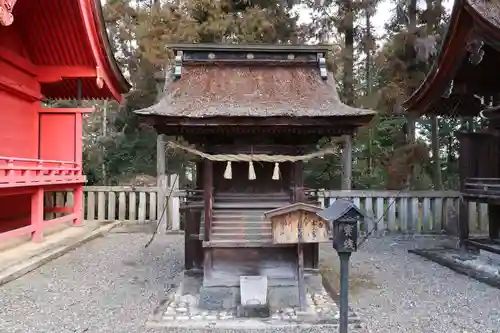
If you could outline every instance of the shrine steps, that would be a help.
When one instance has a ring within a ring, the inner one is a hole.
[[[266,209],[265,211],[271,209],[280,207],[289,203],[287,200],[286,202],[279,200],[274,201],[252,202],[221,202],[215,201],[213,207],[214,210],[217,209]]]
[[[272,230],[270,221],[265,219],[264,213],[270,210],[289,204],[289,196],[285,193],[278,193],[252,194],[239,193],[235,194],[221,193],[215,195],[212,214],[212,225],[210,241],[203,243],[205,247],[228,247],[232,246],[255,247],[262,247],[273,246]],[[204,237],[204,224],[202,221],[200,231],[200,237]]]

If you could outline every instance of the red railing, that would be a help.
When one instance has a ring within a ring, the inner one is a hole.
[[[86,179],[82,172],[82,164],[71,161],[60,161],[32,159],[9,157],[0,156],[0,188],[43,185],[74,183],[83,183]]]

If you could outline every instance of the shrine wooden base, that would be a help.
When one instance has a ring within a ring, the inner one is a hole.
[[[205,261],[203,265],[204,275],[203,286],[239,286],[240,276],[251,275],[263,275],[268,277],[270,286],[292,286],[297,284],[298,265],[297,258],[297,245],[290,245],[286,246],[245,248],[204,248]],[[306,244],[304,247],[304,269],[317,269],[318,258],[317,253],[317,244]]]

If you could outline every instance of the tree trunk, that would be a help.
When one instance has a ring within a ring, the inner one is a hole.
[[[415,34],[417,27],[417,0],[410,0],[408,7],[408,18],[409,16],[407,31],[408,29],[408,33],[412,35],[411,41],[414,41]],[[416,124],[414,115],[408,113],[407,118],[407,144],[411,144],[415,143],[415,126]],[[416,168],[412,167],[408,180],[407,187],[410,189],[415,186],[416,176]],[[408,85],[407,98],[413,93],[414,88],[410,81]]]
[[[436,190],[443,190],[442,172],[441,168],[440,157],[440,148],[438,132],[439,130],[439,120],[437,116],[431,116],[431,143],[433,166],[433,182]],[[430,15],[430,14],[434,12],[433,0],[426,0],[427,12],[427,24],[426,28],[428,36],[432,34],[438,28],[440,17],[432,17],[432,21]],[[437,0],[435,5],[441,8],[441,1]]]
[[[438,137],[439,121],[437,116],[433,116],[431,121],[431,142],[432,148],[433,170],[433,178],[434,185],[436,190],[443,190],[442,174],[439,150],[440,152],[439,135]]]
[[[345,38],[344,61],[344,68],[343,85],[344,91],[345,103],[352,106],[354,103],[354,15],[353,8],[351,0],[343,0],[344,14],[344,26],[342,27],[345,33],[344,38]]]
[[[371,39],[372,34],[371,31],[371,8],[368,7],[373,4],[369,4],[365,10],[366,27],[365,40],[365,48],[366,62],[365,66],[366,84],[366,96],[371,95],[372,82],[371,81],[371,48],[369,42]],[[367,151],[368,155],[367,163],[368,171],[368,176],[371,177],[373,173],[372,143],[373,137],[373,130],[371,126],[368,130],[368,141],[367,145],[368,147]]]

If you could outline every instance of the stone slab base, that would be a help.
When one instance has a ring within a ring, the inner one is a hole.
[[[200,291],[202,282],[192,277],[184,276],[183,281],[177,291],[169,295],[167,300],[157,309],[147,323],[148,327],[154,328],[189,329],[204,329],[208,328],[251,330],[262,330],[272,332],[277,329],[288,329],[292,330],[311,328],[316,328],[323,332],[327,330],[338,330],[339,311],[338,307],[321,284],[316,284],[322,279],[306,279],[306,300],[308,305],[306,311],[301,312],[298,306],[278,306],[280,302],[276,302],[270,309],[269,318],[239,318],[237,314],[239,302],[231,308],[211,310],[199,308],[199,303],[201,295]],[[352,329],[361,328],[361,320],[351,311],[349,315],[349,323]],[[282,290],[277,292],[286,299],[286,293],[292,290]],[[290,304],[294,303],[292,299],[287,302],[280,304]],[[271,306],[272,298],[270,294],[269,299]]]
[[[248,305],[244,306],[240,304],[240,305],[237,306],[236,315],[237,317],[242,318],[269,318],[270,316],[270,310],[268,305]]]
[[[491,262],[487,257],[483,257],[480,255],[470,253],[465,257],[456,249],[448,249],[440,248],[438,249],[419,249],[409,250],[409,252],[423,257],[449,268],[460,274],[466,275],[479,281],[500,289],[500,265]]]

